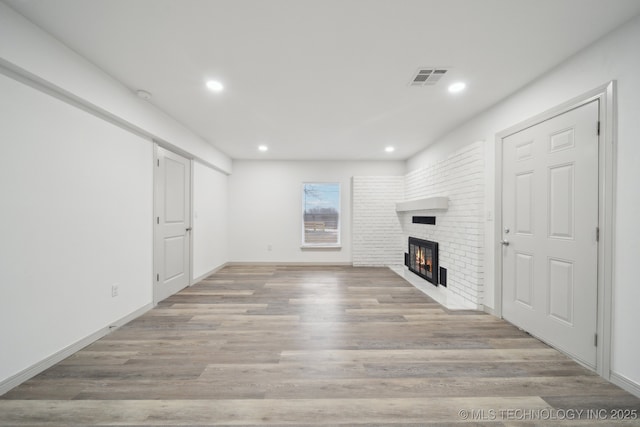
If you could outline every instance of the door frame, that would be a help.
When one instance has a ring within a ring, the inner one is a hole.
[[[610,380],[612,324],[612,305],[614,245],[615,194],[616,132],[616,113],[615,109],[616,81],[610,82],[497,133],[495,139],[495,225],[494,234],[495,274],[494,307],[493,313],[502,319],[503,264],[502,259],[502,247],[499,243],[502,239],[502,210],[503,162],[502,154],[503,148],[503,139],[513,134],[599,99],[599,118],[600,130],[598,142],[598,225],[599,229],[597,291],[597,325],[596,372],[605,379]]]
[[[152,231],[153,229],[152,253],[153,259],[152,282],[152,298],[153,306],[158,305],[158,293],[157,289],[159,265],[160,261],[157,245],[157,227],[156,219],[160,214],[157,210],[156,188],[158,183],[159,173],[157,165],[159,160],[158,151],[159,147],[172,152],[185,158],[189,161],[190,169],[189,178],[189,220],[192,231],[188,233],[189,244],[188,281],[187,287],[193,286],[193,226],[194,222],[193,203],[193,185],[194,183],[193,158],[187,153],[174,147],[153,140],[153,181],[152,185],[153,203]]]

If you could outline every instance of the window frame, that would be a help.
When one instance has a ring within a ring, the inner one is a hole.
[[[342,186],[340,182],[334,181],[304,181],[301,186],[301,235],[301,249],[341,249],[342,219]],[[306,195],[305,190],[307,185],[327,185],[325,184],[337,185],[338,191],[337,209],[338,213],[337,228],[337,243],[309,243],[305,241],[305,209]]]

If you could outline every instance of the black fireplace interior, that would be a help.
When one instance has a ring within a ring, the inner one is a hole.
[[[438,261],[438,243],[436,242],[409,237],[409,249],[405,262],[410,271],[430,282],[436,287],[438,284],[438,274],[439,270]]]

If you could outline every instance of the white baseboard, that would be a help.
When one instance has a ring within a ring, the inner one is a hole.
[[[0,396],[17,386],[30,379],[87,346],[110,333],[112,331],[120,327],[143,314],[154,307],[152,304],[148,304],[105,327],[74,343],[33,365],[10,377],[0,383]]]
[[[230,262],[225,265],[230,266],[249,266],[253,265],[258,266],[352,266],[352,262]]]
[[[621,375],[612,372],[610,375],[610,382],[618,386],[632,394],[640,398],[640,385]]]
[[[494,309],[485,305],[483,305],[482,308],[482,310],[486,313],[496,317],[499,317],[497,316],[496,316],[495,311]]]
[[[228,263],[223,263],[223,264],[198,277],[193,279],[191,285],[193,285],[199,282],[204,279],[220,270],[230,264]]]

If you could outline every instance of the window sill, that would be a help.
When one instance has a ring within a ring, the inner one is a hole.
[[[338,251],[342,249],[342,245],[302,245],[300,250],[334,250]]]

